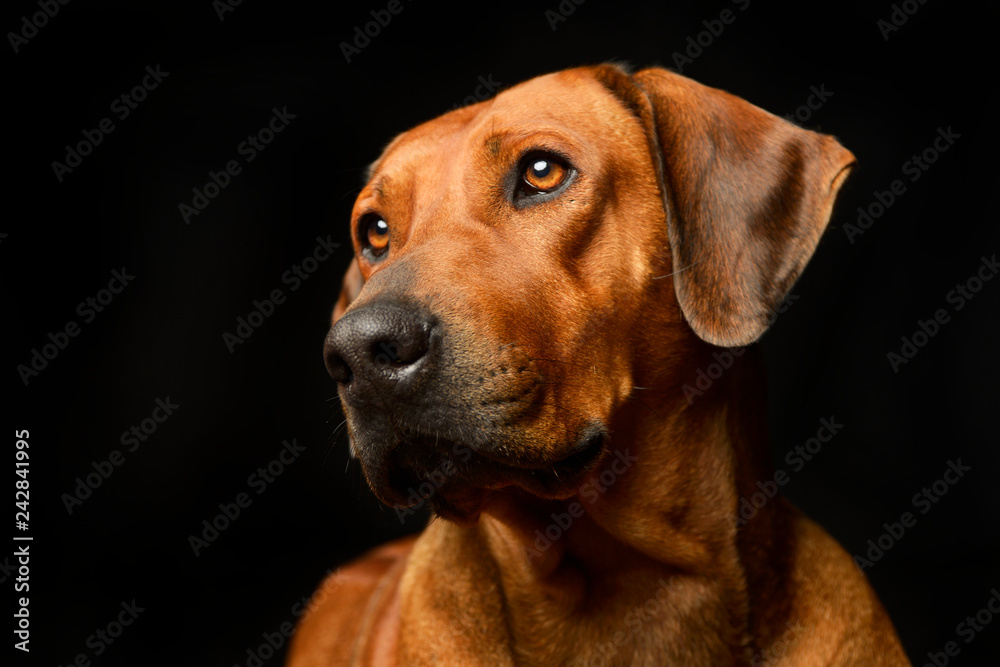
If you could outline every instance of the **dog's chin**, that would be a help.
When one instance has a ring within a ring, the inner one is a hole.
[[[483,509],[492,491],[474,488],[448,490],[428,498],[431,508],[435,515],[452,522],[462,525],[471,525],[477,522]]]
[[[438,517],[461,524],[475,524],[492,493],[513,487],[542,499],[563,499],[575,495],[589,472],[595,468],[606,453],[604,430],[593,430],[571,448],[571,453],[557,460],[513,463],[463,444],[419,435],[403,439],[384,459],[362,449],[359,455],[368,483],[380,501],[397,509],[409,508],[427,502]]]

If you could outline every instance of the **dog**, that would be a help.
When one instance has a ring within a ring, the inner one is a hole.
[[[355,257],[347,271],[324,346],[325,365],[338,384],[351,449],[377,498],[396,509],[427,499],[436,516],[421,534],[374,550],[338,571],[298,626],[287,664],[293,667],[348,665],[909,665],[888,614],[848,554],[827,533],[777,494],[745,520],[738,505],[771,479],[760,359],[748,346],[761,336],[817,246],[855,157],[834,138],[800,128],[732,95],[657,67],[632,73],[614,63],[549,73],[508,89],[489,100],[452,111],[396,137],[372,166],[351,214]],[[690,394],[695,377],[715,363],[711,387]]]

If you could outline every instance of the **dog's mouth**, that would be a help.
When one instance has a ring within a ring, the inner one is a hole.
[[[595,468],[606,451],[607,434],[603,426],[592,424],[587,426],[564,455],[551,461],[523,461],[510,454],[508,447],[502,446],[474,448],[466,444],[417,432],[408,433],[384,456],[367,455],[363,450],[358,453],[369,484],[381,501],[397,509],[409,508],[426,502],[440,517],[461,523],[475,522],[491,492],[511,487],[517,487],[535,496],[550,499],[565,498],[573,495],[587,473]]]

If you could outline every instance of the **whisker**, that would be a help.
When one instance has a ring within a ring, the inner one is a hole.
[[[331,440],[321,462],[321,467],[325,466],[326,461],[333,449],[337,443],[335,438],[331,438]]]
[[[660,279],[668,277],[675,275],[692,267],[708,258],[703,258],[695,262],[673,272],[662,276],[654,276],[653,279]]]
[[[364,186],[360,186],[352,189],[346,192],[340,197],[340,202],[349,197],[355,196],[362,190]]]
[[[321,462],[321,468],[325,465],[326,461],[333,449],[338,443],[338,438],[347,422],[345,418],[334,430],[330,437],[330,444]],[[351,461],[348,458],[348,463]]]

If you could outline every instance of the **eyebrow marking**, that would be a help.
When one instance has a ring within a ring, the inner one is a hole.
[[[381,176],[369,185],[369,187],[376,197],[380,199],[385,199],[386,195],[387,180],[385,176]]]
[[[496,157],[501,153],[502,140],[501,135],[495,134],[487,139],[486,143],[486,147],[492,157]]]

